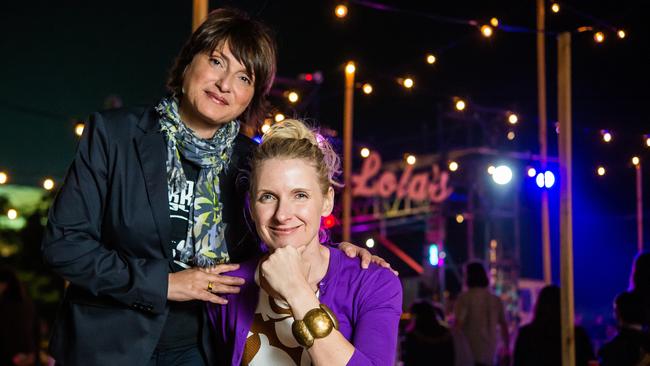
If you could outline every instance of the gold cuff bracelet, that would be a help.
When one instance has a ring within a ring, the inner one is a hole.
[[[316,338],[323,338],[330,334],[333,329],[338,329],[339,326],[338,321],[333,313],[326,305],[321,303],[319,307],[312,309],[307,312],[302,320],[295,320],[292,326],[292,331],[293,335],[300,345],[306,348],[310,348],[313,344]]]

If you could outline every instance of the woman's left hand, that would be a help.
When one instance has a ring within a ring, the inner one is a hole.
[[[339,249],[343,251],[348,257],[352,258],[361,257],[361,267],[366,270],[371,262],[376,264],[384,268],[391,270],[395,275],[399,274],[397,270],[392,269],[390,264],[382,258],[378,256],[372,254],[366,249],[360,247],[348,242],[343,242],[339,244]]]
[[[302,258],[302,251],[304,251],[305,247],[297,249],[292,246],[286,246],[275,250],[261,265],[261,274],[269,285],[280,295],[286,299],[289,294],[294,294],[298,291],[303,290],[311,292],[310,286],[307,280],[310,270],[309,266]]]

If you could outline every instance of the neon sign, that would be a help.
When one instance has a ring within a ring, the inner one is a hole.
[[[426,201],[433,203],[440,203],[447,199],[452,193],[454,189],[447,185],[449,178],[448,172],[441,171],[437,164],[432,165],[430,171],[414,172],[413,165],[407,165],[399,178],[395,172],[386,170],[380,173],[382,166],[381,156],[374,151],[364,160],[360,173],[352,176],[352,195],[356,197],[379,197],[387,199],[393,196],[397,199],[408,199],[419,202]]]

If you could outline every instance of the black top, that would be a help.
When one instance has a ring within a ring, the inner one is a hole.
[[[613,339],[602,346],[598,353],[601,366],[636,366],[642,358],[644,352],[641,346],[647,341],[648,335],[639,330],[623,328],[619,332]]]
[[[561,332],[559,327],[538,326],[531,323],[520,328],[515,344],[514,353],[514,366],[554,366],[561,365]],[[582,327],[575,326],[575,350],[576,366],[588,366],[589,361],[595,359],[592,346],[587,333]]]
[[[202,303],[198,301],[177,302],[169,301],[169,313],[157,346],[157,350],[162,350],[183,347],[198,343],[198,338],[201,320],[201,309]],[[187,184],[183,191],[175,194],[169,192],[169,204],[171,224],[171,238],[170,245],[173,259],[171,271],[176,272],[184,269],[178,262],[180,258],[179,253],[186,240],[190,208],[194,201],[195,184],[201,168],[181,157],[181,161]]]

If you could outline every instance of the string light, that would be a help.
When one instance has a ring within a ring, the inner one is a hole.
[[[341,4],[335,7],[335,14],[338,18],[342,18],[346,17],[348,13],[348,9],[347,6]]]
[[[494,167],[496,166],[491,165],[489,166],[488,166],[487,170],[488,174],[492,175],[493,174],[494,174],[496,168]]]
[[[274,117],[275,122],[279,122],[283,121],[286,117],[281,113],[277,113]]]
[[[406,160],[407,164],[412,165],[414,165],[416,162],[416,157],[413,155],[408,155],[406,158]]]
[[[535,177],[537,173],[535,168],[531,167],[529,167],[527,171],[528,178],[529,177]]]
[[[599,31],[595,33],[594,34],[594,39],[597,43],[601,43],[605,40],[605,36],[603,32]]]
[[[601,166],[599,166],[596,171],[599,176],[604,176],[606,174],[606,170],[605,167]]]
[[[414,83],[413,79],[409,78],[404,78],[402,84],[403,86],[408,89],[412,88],[414,85]]]
[[[261,128],[261,132],[264,134],[268,132],[271,127],[270,124],[265,124],[267,123],[263,124]]]
[[[463,223],[465,218],[464,217],[462,214],[457,214],[456,217],[456,222],[460,224]]]
[[[487,25],[483,25],[480,29],[483,36],[487,38],[491,37],[493,34],[493,30],[491,26]]]
[[[645,143],[647,147],[650,147],[650,135],[644,135]]]
[[[80,136],[83,134],[84,128],[85,127],[84,123],[77,123],[75,126],[74,130],[76,135],[79,136]]]
[[[510,113],[508,117],[508,122],[511,124],[517,124],[518,120],[518,116],[516,114],[512,113]]]
[[[369,248],[373,248],[375,246],[375,242],[373,238],[370,238],[366,240],[365,245]]]
[[[507,134],[507,139],[511,141],[515,139],[516,135],[515,136],[515,132],[511,131],[510,130]]]
[[[364,148],[361,149],[360,154],[362,158],[365,158],[369,157],[370,153],[370,151],[369,149],[364,147]]]
[[[552,12],[557,13],[560,11],[560,7],[558,3],[553,3],[551,6],[551,8]]]
[[[47,190],[52,190],[54,187],[54,181],[50,178],[48,178],[43,181],[43,188]]]
[[[9,209],[7,212],[7,216],[9,219],[10,220],[15,220],[17,218],[18,214],[18,212],[14,209]]]
[[[617,31],[617,35],[620,39],[624,39],[626,36],[626,32],[623,30],[619,30]]]
[[[435,63],[436,61],[436,57],[432,54],[428,54],[426,57],[426,62],[431,65]]]
[[[288,100],[292,103],[296,103],[299,99],[299,95],[298,93],[294,91],[290,91],[287,95]]]
[[[455,108],[459,111],[463,111],[466,107],[466,103],[465,101],[461,99],[457,99],[455,102]]]
[[[611,142],[612,138],[612,134],[607,130],[600,130],[603,141],[607,143]]]
[[[459,167],[459,164],[457,162],[453,161],[451,161],[448,165],[449,170],[453,172],[457,171]]]
[[[354,62],[350,61],[346,64],[345,71],[348,75],[349,74],[355,73],[356,69]]]
[[[634,156],[632,159],[632,163],[634,166],[638,166],[640,163],[640,158],[638,156]]]
[[[7,183],[8,179],[8,177],[7,173],[0,171],[0,184],[4,184]]]
[[[364,85],[363,83],[362,90],[363,92],[368,95],[372,93],[373,92],[373,88],[371,84],[367,83],[365,83]]]
[[[499,20],[495,17],[494,17],[490,19],[490,23],[493,27],[497,28],[499,24]]]

